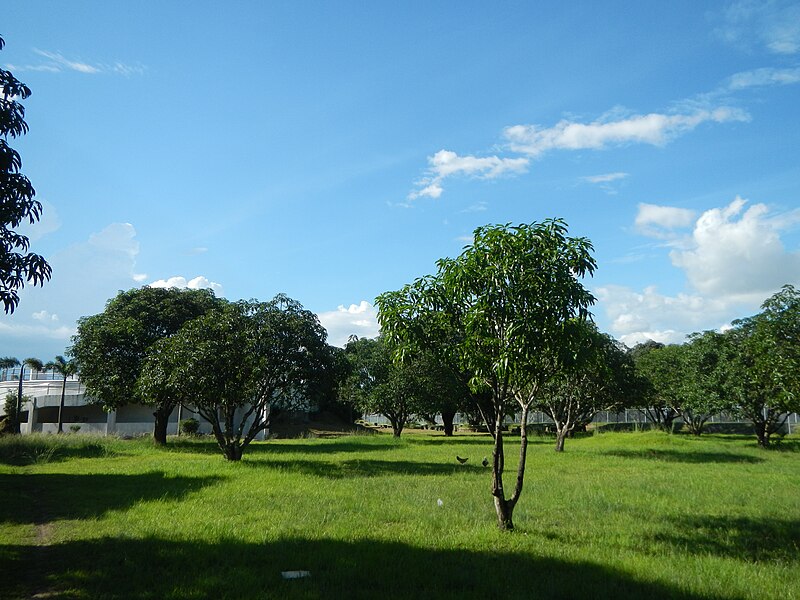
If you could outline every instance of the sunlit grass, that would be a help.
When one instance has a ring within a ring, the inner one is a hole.
[[[274,441],[256,444],[240,463],[226,463],[210,440],[172,440],[168,449],[155,449],[147,439],[124,441],[75,436],[30,437],[0,440],[0,565],[3,569],[0,597],[29,597],[38,593],[77,598],[332,597],[421,597],[800,598],[800,439],[786,440],[778,451],[762,451],[751,438],[730,436],[695,437],[647,432],[607,434],[568,440],[565,454],[554,454],[550,438],[532,438],[524,493],[515,514],[516,532],[497,531],[490,493],[490,470],[479,463],[492,452],[489,437],[416,435],[394,440],[388,435]],[[309,580],[282,581],[280,573],[287,570],[310,570]],[[507,486],[512,484],[516,439],[509,440]],[[466,465],[457,464],[455,455],[470,457]]]

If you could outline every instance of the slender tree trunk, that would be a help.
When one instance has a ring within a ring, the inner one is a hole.
[[[169,415],[173,411],[171,406],[169,410],[159,409],[153,413],[155,418],[153,438],[156,445],[162,446],[167,444],[167,431]]]
[[[452,436],[454,431],[454,426],[453,424],[456,413],[455,410],[446,410],[441,413],[444,428],[444,432],[445,436]]]
[[[57,433],[63,433],[63,412],[65,401],[66,374],[63,379],[61,396],[58,414],[58,420]]]
[[[503,411],[498,409],[493,426],[494,441],[493,458],[493,464],[492,492],[498,521],[498,525],[501,530],[513,530],[513,505],[505,497],[503,482],[502,478],[504,466],[504,452],[502,430]]]
[[[394,419],[390,419],[391,425],[392,425],[393,437],[400,439],[403,428],[403,424],[400,420]]]

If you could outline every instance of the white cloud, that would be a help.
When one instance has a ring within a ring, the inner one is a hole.
[[[674,237],[676,228],[688,228],[693,224],[696,212],[688,209],[657,205],[640,202],[634,224],[637,231],[646,236],[664,239]]]
[[[582,178],[584,181],[595,184],[599,184],[608,183],[626,178],[630,175],[624,172],[615,172],[606,174],[591,176],[587,176]]]
[[[561,121],[551,128],[543,128],[537,125],[518,125],[507,127],[503,132],[512,150],[536,157],[550,150],[575,150],[588,149],[599,150],[614,145],[641,143],[659,146],[682,134],[692,130],[704,122],[744,121],[749,118],[746,113],[738,109],[727,107],[720,107],[712,110],[697,110],[688,114],[675,114],[671,115],[655,113],[644,115],[635,115],[624,119],[614,120],[600,120],[589,123],[582,123],[566,120]]]
[[[358,304],[352,304],[348,307],[341,305],[335,310],[318,313],[319,320],[328,332],[328,341],[331,345],[343,347],[351,335],[355,335],[359,337],[374,338],[380,333],[377,318],[377,309],[364,299]]]
[[[418,182],[419,189],[411,192],[407,198],[412,200],[424,196],[435,198],[440,197],[443,191],[441,184],[444,179],[453,176],[465,176],[483,179],[493,179],[508,174],[517,174],[526,172],[530,160],[524,157],[516,158],[501,158],[497,156],[479,157],[470,155],[461,156],[454,152],[446,150],[440,150],[427,159],[429,166],[423,179]]]
[[[47,310],[40,310],[42,311],[35,312],[31,315],[33,319],[44,322],[51,321],[59,321],[58,315],[49,313]]]
[[[211,281],[203,276],[198,276],[188,281],[184,276],[174,276],[167,279],[163,279],[157,280],[149,284],[150,287],[159,288],[200,289],[212,289],[217,296],[224,296],[222,284]]]
[[[744,301],[761,300],[785,283],[800,282],[800,252],[787,252],[780,238],[780,230],[796,223],[798,218],[797,212],[771,217],[767,205],[755,204],[746,209],[747,200],[737,197],[727,206],[710,210],[702,214],[695,224],[691,239],[691,246],[682,250],[673,250],[670,255],[673,264],[684,270],[691,285],[700,293],[717,296],[737,298]]]
[[[611,333],[629,345],[649,339],[664,342],[680,342],[687,333],[707,329],[723,329],[734,319],[756,312],[763,301],[786,283],[800,285],[800,251],[786,251],[781,240],[781,232],[796,227],[800,221],[800,209],[780,214],[772,213],[764,203],[747,207],[746,201],[737,197],[728,206],[707,210],[695,219],[686,209],[641,204],[635,225],[661,238],[671,235],[673,229],[691,227],[691,233],[681,240],[681,248],[673,248],[669,254],[673,266],[682,270],[691,292],[669,296],[660,294],[655,286],[650,286],[639,292],[626,287],[611,285],[599,287],[595,292],[599,300],[598,307],[604,311]]]
[[[787,85],[800,82],[800,68],[763,68],[737,73],[730,77],[728,87],[732,90],[737,90],[760,86],[783,85]]]
[[[630,346],[651,339],[664,343],[680,343],[688,333],[710,327],[709,323],[723,323],[730,319],[730,304],[723,301],[704,298],[695,294],[679,294],[675,296],[668,296],[660,294],[655,286],[649,286],[640,293],[624,286],[608,285],[595,290],[599,303],[610,323],[610,331],[617,339]]]
[[[480,202],[475,203],[460,211],[460,212],[464,213],[468,213],[481,212],[488,210],[488,206],[487,202],[483,201],[478,201]]]

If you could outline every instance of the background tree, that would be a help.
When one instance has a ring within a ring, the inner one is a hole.
[[[452,323],[451,328],[462,336],[452,344],[461,369],[472,374],[473,389],[490,389],[495,418],[491,428],[494,438],[492,466],[492,490],[499,526],[503,529],[513,529],[513,512],[523,488],[527,447],[526,423],[530,407],[539,396],[543,383],[549,378],[564,336],[565,324],[572,319],[585,319],[594,298],[577,279],[593,272],[596,265],[591,255],[592,245],[586,238],[568,238],[566,225],[561,219],[517,226],[485,226],[475,230],[473,244],[466,247],[458,258],[439,260],[433,293],[422,293],[417,297],[427,311],[440,313]],[[515,400],[521,410],[520,456],[515,487],[510,497],[506,497],[503,481],[504,459],[503,435],[504,417]],[[379,315],[380,325],[392,334],[399,329],[392,321],[403,316],[391,313]]]
[[[535,406],[550,417],[556,429],[556,451],[563,451],[566,438],[574,432],[585,428],[600,410],[619,410],[635,402],[635,396],[639,388],[632,359],[620,344],[610,336],[599,332],[593,323],[585,320],[567,324],[572,333],[566,336],[562,347],[558,370],[544,385],[540,398]]]
[[[675,345],[666,346],[657,342],[649,341],[632,348],[631,355],[638,372],[644,379],[641,397],[641,405],[652,422],[665,431],[672,431],[676,419],[680,417],[679,407],[682,400],[682,385],[683,381],[682,364],[682,352],[679,346]]]
[[[681,347],[682,369],[683,374],[682,397],[679,409],[682,418],[688,430],[695,435],[701,435],[707,422],[712,416],[729,408],[724,387],[724,364],[726,360],[723,335],[713,331],[691,334],[687,344]]]
[[[766,300],[762,306],[762,312],[752,317],[733,322],[733,328],[724,334],[726,358],[724,365],[725,389],[738,414],[752,422],[760,446],[766,448],[771,446],[773,436],[783,428],[790,413],[800,412],[800,316],[800,291],[788,284],[782,290]]]
[[[79,319],[78,329],[69,352],[80,371],[82,383],[86,386],[87,394],[103,405],[106,410],[115,410],[128,403],[140,402],[154,407],[154,441],[159,444],[165,444],[169,416],[177,404],[177,400],[162,395],[154,396],[143,395],[136,386],[144,358],[149,348],[159,340],[173,335],[187,322],[202,315],[222,302],[209,290],[186,290],[143,287],[122,292],[108,302],[103,313]]]
[[[62,387],[58,415],[57,433],[63,433],[63,412],[65,401],[65,392],[67,379],[77,373],[77,364],[72,360],[67,361],[63,356],[57,355],[54,360],[49,362],[45,365],[45,369],[58,373],[62,378]]]
[[[327,369],[326,333],[315,315],[290,298],[281,294],[268,303],[240,302],[222,305],[185,324],[176,335],[160,341],[148,352],[138,383],[142,396],[171,397],[194,405],[210,425],[226,460],[239,461],[244,450],[260,432],[269,427],[273,408],[293,408],[307,405],[310,390],[315,379]]]
[[[25,118],[25,109],[17,99],[27,99],[32,93],[27,86],[16,79],[9,71],[0,69],[0,297],[6,313],[13,313],[19,302],[18,290],[22,289],[27,281],[40,286],[51,277],[51,268],[42,256],[29,252],[30,243],[27,237],[15,231],[25,220],[31,224],[39,220],[42,210],[42,204],[34,199],[35,191],[30,181],[20,171],[22,164],[19,153],[8,145],[8,137],[15,138],[26,133],[28,128]],[[0,36],[0,50],[4,45],[4,40]]]
[[[381,414],[389,420],[395,437],[399,437],[412,416],[430,415],[438,410],[441,394],[446,393],[441,382],[441,370],[432,356],[422,354],[408,355],[402,360],[394,360],[394,350],[384,337],[351,339],[345,347],[345,353],[351,365],[346,392],[356,408],[362,413]]]

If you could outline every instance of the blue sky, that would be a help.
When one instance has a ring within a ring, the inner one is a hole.
[[[320,315],[333,343],[341,344],[349,334],[376,335],[374,297],[434,271],[437,258],[457,255],[479,224],[566,219],[571,234],[592,239],[600,268],[587,284],[599,299],[594,311],[599,327],[629,344],[649,338],[672,343],[695,330],[724,327],[732,319],[750,314],[784,283],[800,284],[800,8],[797,2],[510,2],[306,3],[145,1],[140,3],[33,1],[5,6],[0,63],[33,89],[26,105],[30,134],[13,143],[45,209],[43,221],[27,229],[34,250],[50,259],[54,278],[42,288],[26,287],[14,316],[0,315],[0,355],[49,357],[65,352],[79,316],[96,314],[117,291],[141,285],[211,286],[229,299],[268,298],[283,291]]]

